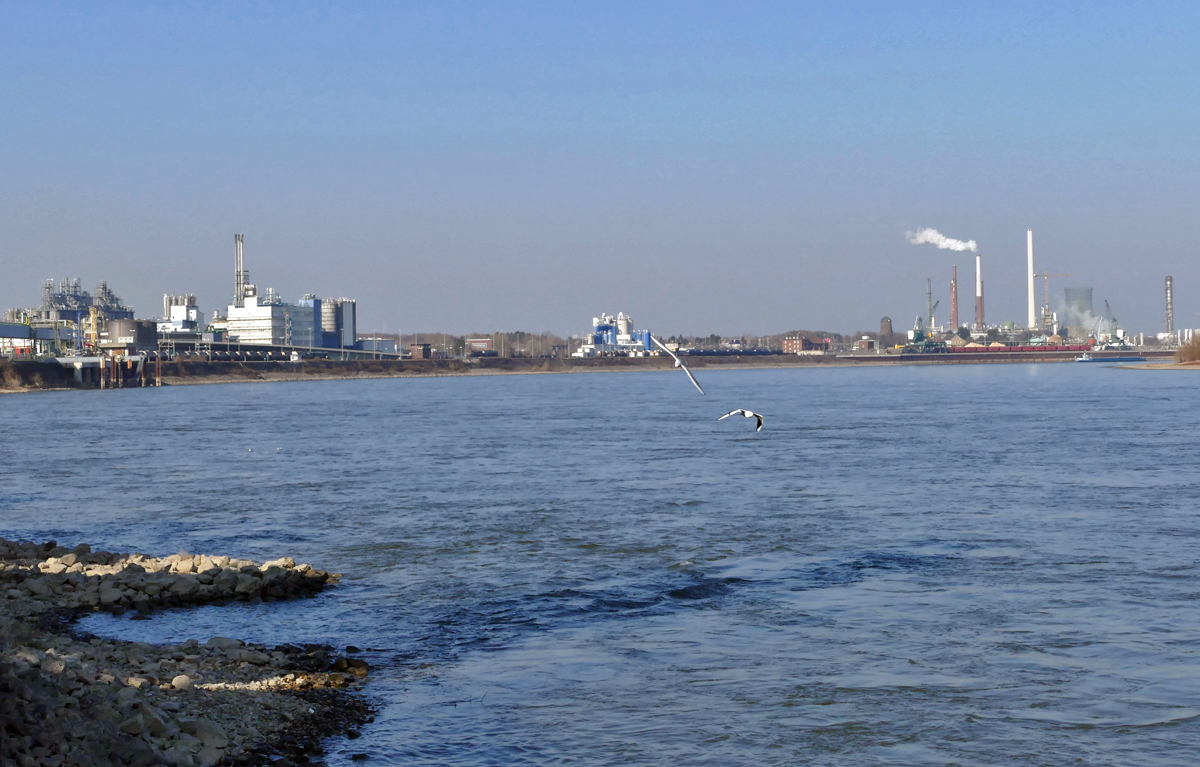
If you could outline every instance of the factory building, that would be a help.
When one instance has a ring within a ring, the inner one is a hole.
[[[320,299],[308,293],[295,304],[288,304],[271,290],[264,296],[257,296],[255,285],[245,284],[242,306],[229,305],[226,319],[228,336],[232,340],[247,344],[287,345],[316,348],[357,348],[355,314],[356,302],[349,299]]]
[[[112,353],[134,353],[142,351],[152,351],[156,349],[158,341],[157,324],[156,320],[139,320],[125,318],[109,321],[104,329],[100,331],[98,344],[99,348]]]
[[[67,322],[79,325],[88,319],[94,308],[100,320],[133,319],[134,309],[124,305],[122,301],[109,287],[106,281],[101,281],[92,295],[82,289],[80,279],[66,279],[61,280],[56,288],[54,280],[49,278],[43,283],[41,304],[37,307],[9,309],[5,315],[5,321],[21,323],[48,323]]]
[[[243,288],[242,306],[230,305],[227,313],[228,333],[230,340],[246,344],[310,346],[315,337],[316,315],[313,306],[294,305],[284,302],[271,290],[263,297],[257,296],[255,285],[245,284]]]
[[[593,331],[585,337],[582,346],[571,355],[575,357],[620,356],[645,356],[654,347],[649,330],[632,330],[632,318],[621,312],[615,318],[606,314],[593,318]]]
[[[313,294],[306,294],[295,304],[286,303],[272,290],[268,289],[265,296],[259,296],[256,286],[248,281],[249,272],[244,268],[244,235],[236,234],[235,239],[235,272],[234,303],[229,305],[227,315],[221,323],[226,329],[230,340],[246,344],[285,345],[314,348],[356,348],[356,302],[349,298],[319,299]],[[218,324],[214,317],[214,331]]]
[[[782,341],[782,354],[825,354],[829,349],[830,343],[830,339],[814,340],[801,336],[786,336]]]
[[[13,359],[32,358],[42,355],[54,355],[61,354],[66,350],[75,348],[79,340],[76,328],[57,325],[49,327],[35,327],[22,323],[0,323],[0,357]]]
[[[358,347],[365,351],[392,354],[397,353],[397,343],[395,339],[383,337],[371,337],[358,340]]]
[[[320,329],[324,340],[323,344],[314,344],[330,348],[354,348],[356,343],[356,301],[346,298],[322,300],[320,308]]]
[[[490,356],[494,351],[494,343],[492,337],[474,337],[466,339],[466,350],[468,354],[477,355]]]
[[[158,332],[165,334],[194,333],[203,332],[205,328],[204,314],[199,310],[195,294],[183,294],[177,295],[165,294],[163,317],[158,322]]]

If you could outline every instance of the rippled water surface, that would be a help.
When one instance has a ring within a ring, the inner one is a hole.
[[[332,743],[331,764],[348,764],[351,751],[368,751],[377,765],[870,764],[1186,765],[1200,749],[1200,532],[1196,451],[1200,373],[1120,370],[1100,365],[978,366],[702,372],[704,398],[677,372],[246,384],[0,396],[0,534],[167,555],[182,550],[264,559],[288,554],[346,575],[343,585],[314,600],[160,613],[147,622],[89,618],[89,630],[156,641],[231,635],[259,641],[321,641],[368,646],[377,669],[367,690],[383,708],[360,741]],[[756,436],[751,419],[714,420],[733,406],[766,413],[766,428]]]

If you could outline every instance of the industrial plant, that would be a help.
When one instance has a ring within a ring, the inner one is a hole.
[[[923,354],[992,351],[1050,351],[1073,352],[1096,351],[1129,351],[1147,345],[1143,334],[1135,336],[1122,327],[1107,300],[1103,300],[1103,310],[1098,313],[1093,288],[1084,286],[1064,286],[1056,308],[1052,306],[1050,279],[1074,276],[1070,274],[1035,271],[1033,230],[1026,230],[1026,286],[1027,311],[1025,322],[988,323],[986,314],[984,260],[982,253],[975,253],[974,298],[974,322],[960,322],[957,264],[950,264],[949,297],[949,327],[937,325],[935,311],[940,302],[933,300],[932,280],[927,282],[926,311],[916,317],[905,342],[888,348],[881,343],[876,348],[877,353]],[[1173,348],[1192,339],[1191,330],[1177,331],[1174,326],[1172,279],[1169,275],[1166,279],[1166,316],[1164,331],[1151,337],[1157,347]],[[909,238],[915,244],[929,243],[961,252],[976,243],[947,239],[935,230],[923,230]],[[1037,284],[1039,276],[1042,282],[1042,299],[1039,306]],[[890,329],[891,320],[884,318]]]
[[[504,334],[441,338],[440,351],[417,335],[406,348],[402,336],[359,338],[356,300],[307,293],[292,302],[250,281],[245,262],[244,235],[235,234],[232,300],[220,312],[204,313],[194,293],[164,294],[161,316],[140,320],[104,280],[89,294],[78,279],[45,280],[37,307],[8,309],[0,326],[0,358],[51,361],[75,370],[76,381],[104,386],[147,385],[163,362],[177,359],[302,361],[311,359],[334,360],[517,357],[655,357],[661,354],[648,329],[635,329],[633,319],[623,312],[593,316],[591,330],[570,338],[523,346],[519,332],[513,344]],[[1062,359],[1075,354],[1160,354],[1192,339],[1192,330],[1175,328],[1173,277],[1165,277],[1165,329],[1149,337],[1130,334],[1117,320],[1107,299],[1097,306],[1092,286],[1064,285],[1053,307],[1050,281],[1074,276],[1035,270],[1033,231],[1026,231],[1026,315],[1023,322],[988,323],[983,258],[974,240],[953,240],[930,228],[909,234],[910,241],[974,255],[974,321],[961,321],[957,264],[949,264],[949,322],[939,324],[933,278],[927,279],[923,310],[906,335],[895,335],[891,318],[883,317],[878,334],[859,332],[846,337],[836,333],[796,331],[757,339],[709,337],[701,339],[668,338],[662,347],[674,353],[694,355],[801,355],[814,360],[889,355],[899,359],[945,354],[962,361],[1017,361]]]
[[[620,311],[616,317],[603,313],[592,321],[593,327],[592,332],[585,337],[579,348],[571,355],[575,357],[630,356],[645,356],[651,353],[653,348],[650,331],[632,329],[633,319]]]
[[[234,296],[224,315],[216,313],[208,320],[193,293],[164,295],[162,316],[151,319],[136,319],[134,309],[124,303],[104,281],[91,293],[83,290],[80,279],[47,280],[43,285],[41,302],[37,307],[8,309],[0,326],[0,358],[54,361],[76,370],[76,381],[117,386],[131,378],[146,386],[150,364],[190,354],[208,359],[284,359],[295,361],[316,357],[329,359],[400,358],[392,339],[358,339],[356,302],[346,297],[323,299],[311,293],[290,304],[269,288],[262,294],[249,279],[244,263],[244,235],[234,237]]]

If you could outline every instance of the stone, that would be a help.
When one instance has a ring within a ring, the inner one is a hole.
[[[148,686],[152,683],[149,679],[139,676],[133,676],[126,679],[128,688],[140,689]]]
[[[243,649],[239,651],[237,657],[232,659],[242,662],[247,662],[256,665],[267,665],[270,661],[270,657],[264,653],[259,651]]]
[[[194,767],[196,764],[191,753],[185,749],[179,746],[175,746],[161,753],[163,758],[171,767]]]
[[[192,678],[184,674],[181,674],[174,677],[171,682],[171,686],[175,689],[180,690],[184,690],[191,689],[194,684]]]
[[[23,589],[35,597],[46,597],[51,596],[52,592],[48,585],[40,578],[27,578],[22,584]]]
[[[136,736],[142,734],[144,730],[144,726],[141,716],[137,715],[121,723],[120,728],[125,733]]]
[[[211,638],[205,643],[205,647],[217,649],[239,648],[244,646],[244,641],[216,636]]]
[[[154,712],[147,707],[143,707],[141,715],[145,729],[153,737],[160,737],[168,733],[168,728],[165,722]]]
[[[198,587],[197,581],[190,578],[182,578],[177,581],[170,587],[169,591],[178,596],[186,596],[192,594]]]
[[[238,583],[238,574],[230,570],[223,570],[220,574],[215,577],[213,585],[219,590],[223,592],[230,592],[234,590]]]
[[[185,732],[182,732],[175,737],[176,747],[190,754],[198,753],[203,747],[202,741],[194,736]]]
[[[123,597],[123,592],[117,588],[102,588],[99,594],[100,605],[108,606],[119,603]]]
[[[195,756],[195,764],[199,767],[213,767],[221,762],[224,758],[224,753],[223,749],[205,745]]]
[[[66,669],[66,665],[63,659],[48,657],[39,664],[43,670],[56,674],[62,674]]]
[[[261,583],[253,574],[244,573],[238,576],[236,588],[234,589],[235,593],[242,594],[248,593],[260,587]]]
[[[223,749],[229,742],[224,730],[210,720],[198,718],[181,720],[179,724],[183,732],[198,738],[206,748]]]

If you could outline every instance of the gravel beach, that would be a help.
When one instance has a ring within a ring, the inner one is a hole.
[[[226,557],[182,554],[162,558],[94,551],[86,544],[67,549],[52,542],[38,544],[0,539],[0,765],[8,767],[83,765],[168,765],[208,767],[221,764],[319,765],[322,737],[340,734],[357,737],[357,728],[371,719],[371,711],[357,691],[368,675],[369,667],[350,647],[340,656],[332,647],[317,645],[262,646],[222,637],[165,646],[90,637],[71,630],[74,617],[103,610],[120,614],[134,609],[140,619],[159,609],[240,601],[257,602],[307,597],[337,582],[339,576],[284,558],[258,564]]]

